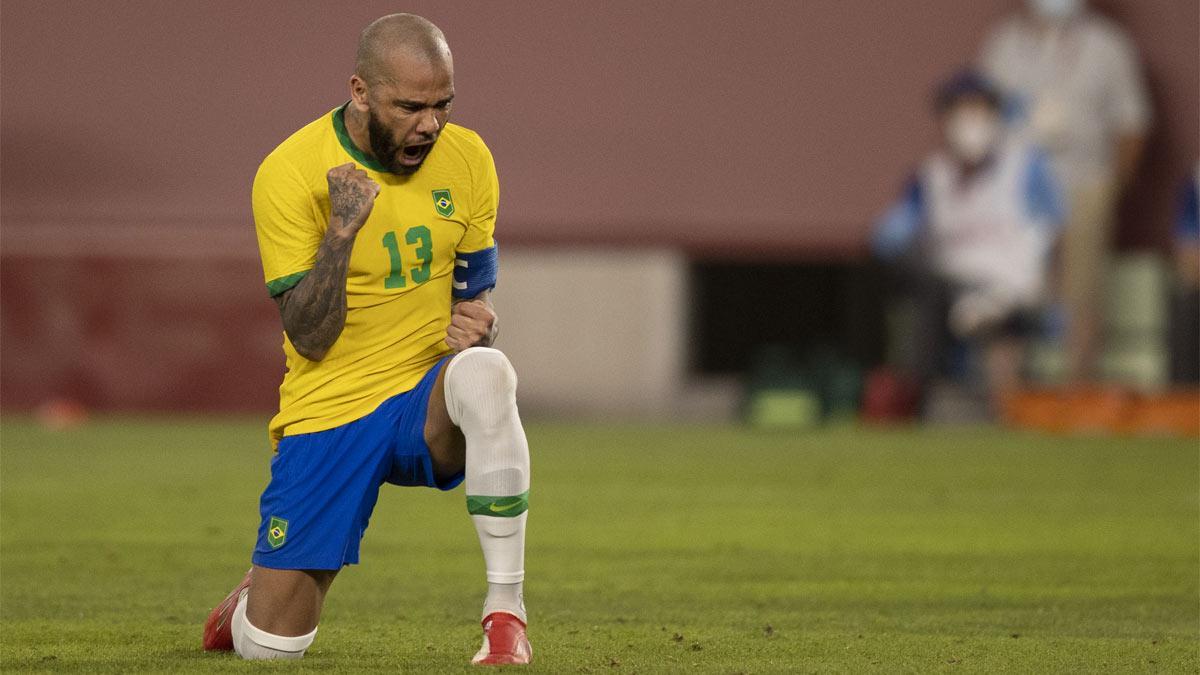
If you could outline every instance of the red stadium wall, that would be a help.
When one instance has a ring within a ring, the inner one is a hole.
[[[6,255],[0,268],[0,284],[4,297],[0,335],[1,401],[6,409],[26,409],[49,400],[64,399],[107,410],[263,412],[278,404],[276,389],[284,371],[278,313],[267,297],[254,261],[242,257],[115,257],[101,251],[70,257]]]
[[[455,52],[459,95],[454,118],[481,131],[495,152],[503,183],[503,229],[507,241],[655,241],[719,251],[781,246],[797,251],[860,248],[868,225],[932,138],[927,95],[935,82],[972,58],[989,25],[1020,2],[1013,0],[894,2],[819,0],[742,3],[725,1],[453,3],[418,0],[401,6],[429,15],[446,30]],[[2,11],[3,217],[9,227],[33,217],[118,218],[150,223],[167,216],[202,220],[212,226],[248,227],[248,188],[259,159],[289,133],[344,100],[357,32],[369,19],[398,7],[394,2],[120,2],[5,0]],[[1158,109],[1153,161],[1133,203],[1141,217],[1126,223],[1126,239],[1155,244],[1168,229],[1171,190],[1196,160],[1200,13],[1194,0],[1113,0],[1107,4],[1132,30],[1147,61]]]
[[[105,408],[269,410],[281,367],[275,309],[262,292],[249,215],[249,186],[259,159],[288,134],[344,99],[357,33],[368,20],[399,7],[391,2],[120,2],[6,0],[0,8],[0,291],[0,404],[21,409],[53,395],[71,395]],[[447,31],[458,65],[455,120],[479,130],[495,152],[502,183],[501,240],[511,243],[663,244],[709,258],[853,258],[861,254],[870,222],[932,139],[927,96],[935,81],[971,59],[989,24],[1020,3],[1010,0],[891,2],[821,0],[742,3],[720,1],[451,3],[417,0],[401,7],[430,17]],[[1165,244],[1176,185],[1196,162],[1200,11],[1192,0],[1112,0],[1101,5],[1128,26],[1142,50],[1155,98],[1157,123],[1146,168],[1127,205],[1121,239],[1127,247]]]

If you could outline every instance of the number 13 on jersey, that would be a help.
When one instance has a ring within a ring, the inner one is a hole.
[[[430,274],[430,267],[433,255],[431,231],[425,226],[417,226],[408,229],[405,233],[404,238],[407,244],[417,246],[413,252],[419,265],[408,269],[414,284],[421,284],[429,280]],[[382,244],[389,254],[390,260],[390,273],[385,279],[385,289],[406,288],[407,281],[402,253],[396,232],[390,230],[382,237]]]

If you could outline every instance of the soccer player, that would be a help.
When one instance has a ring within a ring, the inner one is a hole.
[[[530,456],[515,402],[516,375],[505,355],[490,347],[498,330],[489,295],[496,282],[497,259],[493,233],[499,188],[492,157],[477,133],[447,122],[455,94],[451,53],[441,30],[422,17],[399,13],[375,20],[361,34],[349,101],[297,131],[264,159],[253,184],[253,210],[267,288],[282,314],[287,371],[280,389],[280,410],[269,425],[276,452],[260,504],[261,520],[251,568],[242,582],[209,616],[204,633],[205,650],[233,650],[246,659],[299,659],[314,640],[323,599],[340,568],[358,562],[359,545],[383,482],[451,489],[465,480],[466,499],[483,551],[489,587],[483,609],[483,645],[472,661],[485,664],[525,664],[531,660],[522,590]]]

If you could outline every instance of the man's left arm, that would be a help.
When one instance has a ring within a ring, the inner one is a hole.
[[[494,161],[490,152],[479,137],[475,137],[476,150],[469,196],[466,205],[469,210],[467,229],[457,247],[452,292],[451,321],[447,331],[446,344],[457,353],[474,346],[491,347],[497,337],[498,329],[495,310],[491,300],[491,291],[496,286],[498,262],[496,243],[493,236],[499,201],[499,187]]]
[[[1107,56],[1110,60],[1106,81],[1108,98],[1105,113],[1109,116],[1114,132],[1113,142],[1114,172],[1118,190],[1123,191],[1133,182],[1140,165],[1152,116],[1150,100],[1138,52],[1134,43],[1126,36],[1121,34],[1114,37]]]

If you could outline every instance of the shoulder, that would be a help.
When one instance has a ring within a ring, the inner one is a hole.
[[[1135,53],[1134,43],[1125,30],[1115,21],[1094,11],[1090,11],[1081,18],[1079,27],[1086,40],[1093,42],[1100,52],[1105,54],[1120,53]]]
[[[1000,161],[1006,172],[1011,171],[1014,175],[1023,176],[1026,183],[1053,183],[1054,174],[1050,155],[1044,148],[1025,136],[1013,134],[1004,139],[999,151]]]
[[[303,175],[305,169],[312,165],[317,167],[322,175],[327,168],[323,166],[327,147],[331,142],[336,142],[333,128],[332,117],[334,111],[330,111],[296,131],[272,150],[260,164],[256,179],[266,176],[270,177],[280,174]]]
[[[1010,39],[1016,37],[1023,36],[1029,33],[1031,27],[1028,19],[1020,13],[1015,13],[1007,16],[1002,19],[995,24],[990,34],[994,38],[1004,37]]]
[[[1048,161],[1048,156],[1043,148],[1032,141],[1026,134],[1008,133],[1000,145],[1001,152],[1005,157],[1023,165],[1031,163]]]
[[[1016,43],[1026,40],[1029,34],[1029,25],[1027,20],[1019,14],[1014,14],[1008,16],[996,23],[988,33],[985,43],[989,49],[1010,48]]]
[[[944,151],[939,149],[932,152],[921,161],[914,174],[914,181],[924,187],[933,182],[955,173],[955,163]]]
[[[1123,28],[1115,21],[1104,15],[1094,11],[1089,11],[1079,18],[1079,25],[1081,30],[1098,39],[1121,41],[1129,40]]]
[[[437,141],[455,158],[473,167],[483,163],[491,163],[492,159],[491,152],[478,133],[460,125],[448,123]]]

